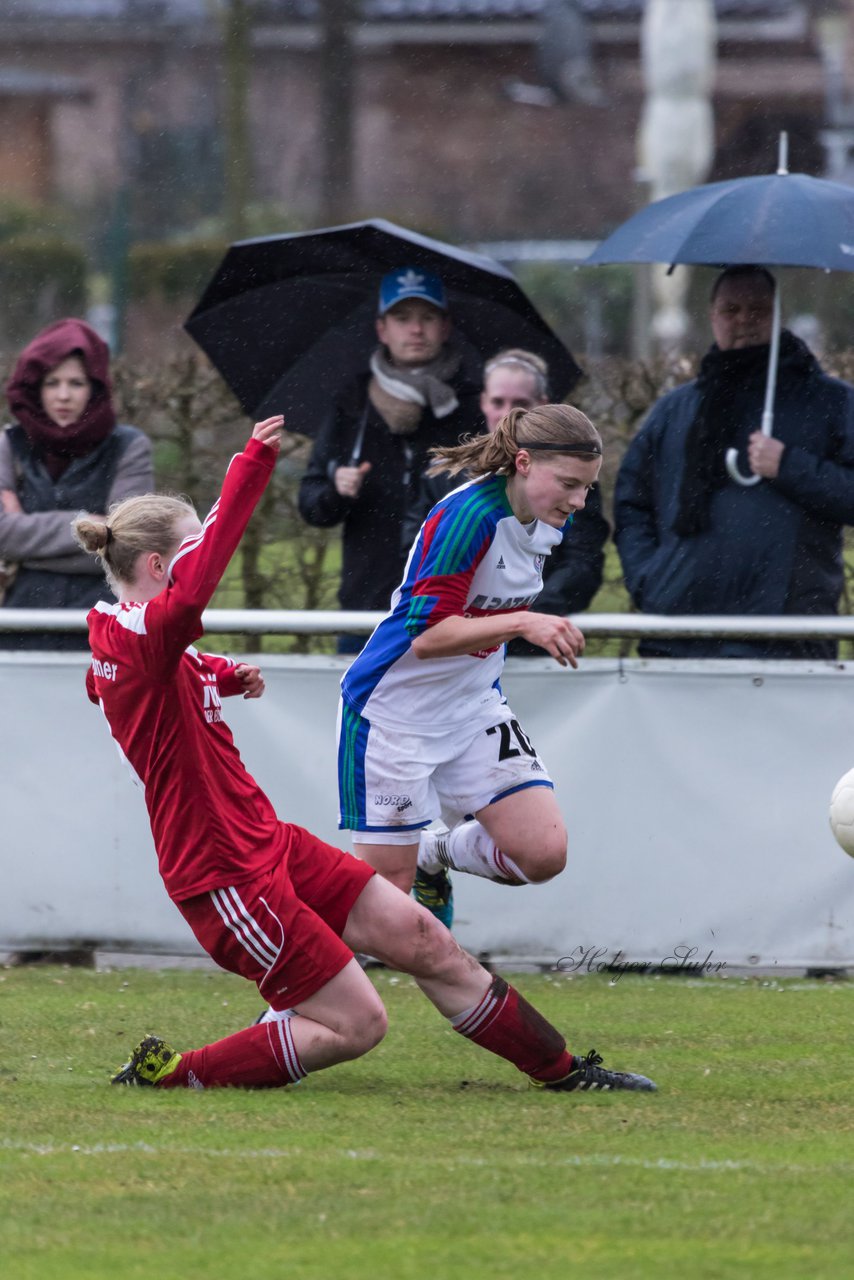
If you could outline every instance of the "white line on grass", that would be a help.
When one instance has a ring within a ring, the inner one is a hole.
[[[583,1168],[598,1167],[627,1167],[659,1172],[696,1173],[747,1172],[770,1175],[787,1174],[812,1176],[818,1173],[835,1173],[849,1175],[854,1171],[854,1165],[847,1163],[824,1163],[819,1166],[808,1166],[784,1163],[765,1163],[748,1160],[715,1160],[702,1158],[692,1162],[663,1157],[647,1159],[615,1155],[578,1154],[555,1161],[555,1165]],[[300,1149],[263,1148],[259,1149],[232,1149],[173,1147],[154,1146],[145,1142],[83,1145],[73,1144],[42,1144],[1,1139],[0,1149],[38,1156],[58,1156],[72,1154],[89,1156],[140,1153],[158,1157],[171,1156],[211,1157],[218,1159],[273,1160],[292,1159],[303,1154]],[[374,1151],[349,1149],[338,1153],[341,1157],[363,1160],[378,1160],[384,1158]],[[442,1165],[476,1166],[485,1165],[487,1161],[476,1158],[457,1157],[449,1161],[443,1156]],[[544,1159],[538,1156],[527,1161],[542,1167]]]

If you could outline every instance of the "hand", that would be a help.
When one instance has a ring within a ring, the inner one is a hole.
[[[785,446],[782,441],[772,436],[766,436],[761,431],[756,431],[749,437],[748,456],[749,465],[753,473],[767,479],[776,478],[779,473],[780,465]]]
[[[280,447],[284,422],[284,415],[276,415],[255,424],[251,438],[259,441],[278,451]]]
[[[243,687],[243,699],[260,698],[264,692],[265,684],[259,667],[241,663],[235,666],[234,674]]]
[[[356,467],[338,467],[334,474],[334,483],[336,491],[340,496],[354,499],[358,497],[361,491],[365,477],[371,468],[371,463],[365,461]]]
[[[15,491],[10,489],[4,489],[0,491],[0,505],[4,514],[23,514],[23,509]]]
[[[585,639],[582,632],[566,618],[534,612],[528,612],[525,617],[521,635],[531,643],[543,648],[563,666],[570,665],[577,670],[578,664],[577,657],[584,651]]]

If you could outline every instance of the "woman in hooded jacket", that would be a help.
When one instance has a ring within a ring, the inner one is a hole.
[[[112,402],[108,347],[96,332],[82,320],[67,317],[45,328],[21,351],[6,389],[12,420],[0,434],[0,559],[6,564],[4,609],[88,609],[100,599],[112,599],[98,560],[82,551],[72,535],[71,518],[81,512],[101,516],[114,502],[152,490],[154,481],[150,440],[135,427],[118,424]],[[0,649],[86,649],[89,643],[83,633],[4,631],[0,631]]]

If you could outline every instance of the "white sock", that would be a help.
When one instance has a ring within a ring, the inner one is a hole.
[[[256,1024],[290,1020],[292,1017],[296,1016],[294,1010],[290,1009],[282,1011],[276,1011],[269,1006],[264,1014],[256,1020]]]
[[[422,831],[417,864],[426,872],[434,874],[443,867],[464,872],[505,884],[529,883],[528,879],[515,862],[499,849],[481,824],[474,819],[457,825],[449,832]]]
[[[420,833],[420,841],[417,859],[417,866],[429,874],[435,874],[441,870],[444,865],[438,851],[438,839],[446,840],[449,833],[446,828],[440,831],[424,829]]]

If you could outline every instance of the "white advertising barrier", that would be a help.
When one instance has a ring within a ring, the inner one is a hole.
[[[550,768],[570,833],[568,870],[549,885],[512,889],[456,875],[457,934],[465,947],[505,963],[516,959],[580,972],[624,963],[715,973],[718,966],[843,967],[854,964],[854,863],[834,844],[826,814],[832,785],[854,762],[854,667],[844,664],[625,661],[587,660],[579,672],[563,671],[549,660],[509,661],[503,685],[516,714]],[[79,946],[194,955],[199,949],[159,881],[141,793],[133,786],[99,712],[83,694],[85,655],[0,655],[0,704],[4,734],[2,781],[4,890],[0,903],[0,949]],[[298,822],[332,842],[341,842],[336,828],[335,721],[341,658],[271,657],[263,659],[268,691],[260,701],[228,700],[227,715],[247,765],[287,820]]]

